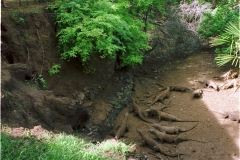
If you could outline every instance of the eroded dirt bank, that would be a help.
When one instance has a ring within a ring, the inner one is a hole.
[[[89,126],[93,132],[90,139],[101,140],[111,128],[116,116],[120,111],[122,107],[128,103],[132,88],[133,83],[132,78],[132,74],[125,72],[117,72],[114,70],[115,64],[115,60],[100,60],[98,57],[91,61],[91,66],[98,69],[95,73],[91,74],[84,73],[84,69],[79,60],[72,60],[68,62],[61,60],[57,52],[56,28],[54,24],[53,14],[42,8],[45,6],[39,4],[26,6],[27,5],[19,6],[13,2],[8,3],[10,7],[2,11],[1,38],[2,43],[1,48],[1,89],[2,97],[1,102],[2,120],[2,124],[11,127],[19,128],[20,127],[32,128],[39,125],[43,128],[56,133],[64,132],[73,134],[74,132],[71,127],[71,123],[73,115],[77,115],[77,104],[81,104],[88,109],[90,115]],[[60,64],[62,69],[57,75],[50,76],[48,72],[51,67],[56,63]],[[43,88],[39,75],[41,75],[46,83],[47,89]],[[79,136],[83,135],[87,137],[85,133],[80,133]]]

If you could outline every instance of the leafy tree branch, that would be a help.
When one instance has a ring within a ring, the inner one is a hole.
[[[133,66],[142,62],[143,56],[142,52],[151,48],[148,44],[148,35],[143,31],[144,23],[140,20],[128,13],[129,4],[127,8],[127,1],[120,3],[114,3],[107,0],[97,1],[91,0],[87,1],[81,0],[65,0],[63,1],[59,1],[51,7],[55,12],[58,29],[57,34],[59,41],[59,49],[62,59],[68,60],[76,57],[80,58],[83,65],[85,65],[87,61],[90,61],[92,56],[96,53],[100,53],[100,57],[103,58],[118,59],[120,63],[119,67],[128,66]]]

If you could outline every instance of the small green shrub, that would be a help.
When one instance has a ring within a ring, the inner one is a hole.
[[[25,21],[25,19],[19,16],[19,11],[15,10],[12,12],[12,18],[18,23],[24,23]]]
[[[116,102],[113,107],[115,109],[119,109],[121,107],[119,103],[120,102]]]
[[[47,87],[47,85],[45,79],[41,76],[43,75],[39,75],[39,80],[43,88],[46,89]]]
[[[50,70],[49,68],[49,75],[52,76],[52,75],[60,72],[60,70],[58,70],[62,67],[61,66],[60,64],[54,64]]]

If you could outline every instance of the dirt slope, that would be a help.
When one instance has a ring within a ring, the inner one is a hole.
[[[86,74],[82,65],[79,59],[67,61],[61,60],[57,47],[56,29],[53,17],[53,13],[45,9],[47,3],[41,4],[33,4],[31,1],[29,6],[24,3],[22,7],[15,2],[8,2],[9,8],[3,8],[2,12],[1,37],[2,44],[1,47],[1,85],[2,101],[1,105],[2,109],[2,124],[14,128],[24,127],[30,129],[40,125],[44,129],[57,133],[61,132],[70,133],[74,133],[69,123],[69,119],[76,110],[76,104],[79,103],[88,108],[90,116],[89,125],[94,131],[90,138],[97,140],[102,140],[102,137],[111,129],[111,125],[122,108],[127,102],[130,96],[132,87],[132,75],[125,72],[115,72],[114,68],[115,64],[114,60],[95,58],[91,62],[92,67],[97,68],[96,72],[92,74]],[[61,73],[50,76],[48,72],[54,63],[61,64]],[[48,87],[43,89],[39,75],[43,75],[42,76]],[[27,80],[25,75],[31,75],[32,77]],[[88,138],[85,134],[75,134],[78,136],[84,136]],[[35,78],[31,74],[37,75]]]

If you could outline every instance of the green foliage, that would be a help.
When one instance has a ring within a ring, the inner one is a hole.
[[[91,0],[87,1],[81,0],[64,0],[66,1],[61,1],[50,7],[55,10],[57,25],[58,27],[57,36],[59,40],[59,49],[62,59],[68,60],[76,57],[80,58],[83,65],[85,65],[96,53],[100,53],[100,57],[113,59],[118,58],[122,61],[121,66],[133,66],[136,64],[141,63],[143,58],[142,51],[149,49],[150,47],[147,43],[148,35],[142,31],[144,24],[139,20],[130,15],[127,11],[125,3],[114,3],[107,0],[97,1]]]
[[[237,0],[213,0],[215,1],[211,0],[198,0],[198,2],[199,4],[207,2],[214,4],[212,5],[221,6],[228,5],[232,7],[238,5],[239,1]],[[186,2],[191,3],[196,0],[181,0],[181,2]]]
[[[19,104],[18,102],[14,102],[14,106],[15,105],[17,110],[22,110],[27,107],[24,105]]]
[[[18,23],[24,23],[25,21],[25,19],[19,16],[19,11],[15,10],[12,12],[12,18]]]
[[[163,0],[136,0],[132,1],[129,1],[131,6],[130,9],[132,14],[135,15],[142,15],[149,16],[153,18],[154,14],[157,12],[161,12],[161,15],[163,19],[166,14],[165,7],[165,1]]]
[[[127,145],[124,143],[120,141],[116,141],[109,139],[110,140],[103,141],[103,142],[99,144],[99,149],[100,147],[102,151],[106,152],[119,153],[121,156],[122,154],[122,159],[126,159],[126,156],[125,156],[128,151],[130,151],[132,146],[134,146],[134,144],[131,144]]]
[[[19,138],[15,138],[3,133],[1,133],[1,159],[10,160],[21,160],[26,159],[31,160],[38,159],[38,155],[42,155],[45,151],[47,146],[43,146],[45,145],[41,143],[39,143],[39,141],[34,139],[30,137],[23,139]]]
[[[113,106],[114,109],[119,109],[121,107],[119,103],[120,102],[116,102]]]
[[[30,88],[32,90],[38,90],[39,88],[35,81],[31,82],[32,81],[25,80],[25,85],[27,89]]]
[[[66,160],[70,160],[86,159],[93,160],[97,159],[102,160],[106,159],[105,157],[100,155],[98,151],[96,150],[92,144],[89,144],[85,142],[81,139],[77,139],[77,138],[73,136],[59,135],[58,137],[51,139],[51,141],[49,144],[50,146],[47,151],[45,155],[40,158],[45,160],[47,156],[48,157],[47,159],[55,160],[60,160],[58,159]],[[92,152],[89,152],[91,151],[87,149],[89,148],[92,148]]]
[[[39,80],[43,88],[46,89],[47,87],[47,85],[45,79],[41,76],[43,75],[39,75]]]
[[[200,2],[208,2],[216,4],[217,6],[221,6],[228,5],[231,7],[232,7],[238,4],[240,2],[237,0],[213,0],[215,1],[209,0],[200,0]]]
[[[230,5],[226,5],[224,6],[220,6],[216,8],[213,12],[209,11],[205,13],[205,17],[202,21],[200,25],[200,27],[198,31],[199,35],[203,38],[213,37],[219,35],[223,33],[226,26],[229,22],[232,22],[238,20],[239,14],[239,9],[237,10],[233,10],[228,6]]]
[[[218,66],[221,66],[229,62],[230,61],[232,61],[232,65],[236,64],[235,65],[236,67],[239,62],[240,55],[240,23],[239,19],[238,21],[230,22],[228,23],[224,33],[217,37],[213,38],[212,39],[210,42],[212,47],[219,46],[221,47],[219,49],[218,47],[215,51],[217,54],[217,58],[216,56],[215,60]]]
[[[151,28],[153,27],[152,23],[154,23],[156,19],[156,17],[161,18],[165,18],[166,12],[165,7],[166,3],[171,2],[171,0],[169,0],[166,2],[163,0],[133,0],[135,1],[129,0],[119,0],[118,3],[123,4],[124,4],[125,8],[126,12],[130,13],[131,15],[132,16],[142,20],[144,22],[144,26],[143,28],[145,32],[149,29],[147,28]]]
[[[42,138],[37,139],[33,137],[29,130],[24,132],[26,138],[15,138],[5,133],[1,133],[1,159],[8,160],[21,160],[25,159],[30,160],[79,160],[83,159],[84,160],[105,160],[112,159],[112,157],[108,157],[103,153],[107,153],[112,152],[111,156],[115,155],[124,157],[127,151],[129,151],[131,146],[117,141],[111,143],[103,142],[99,144],[95,145],[91,143],[87,143],[83,140],[75,137],[71,135],[67,135],[61,134],[55,137],[46,136]]]
[[[52,68],[48,70],[50,71],[48,71],[50,76],[52,76],[52,75],[60,72],[60,70],[58,70],[62,67],[61,66],[60,64],[55,64],[51,67]]]

